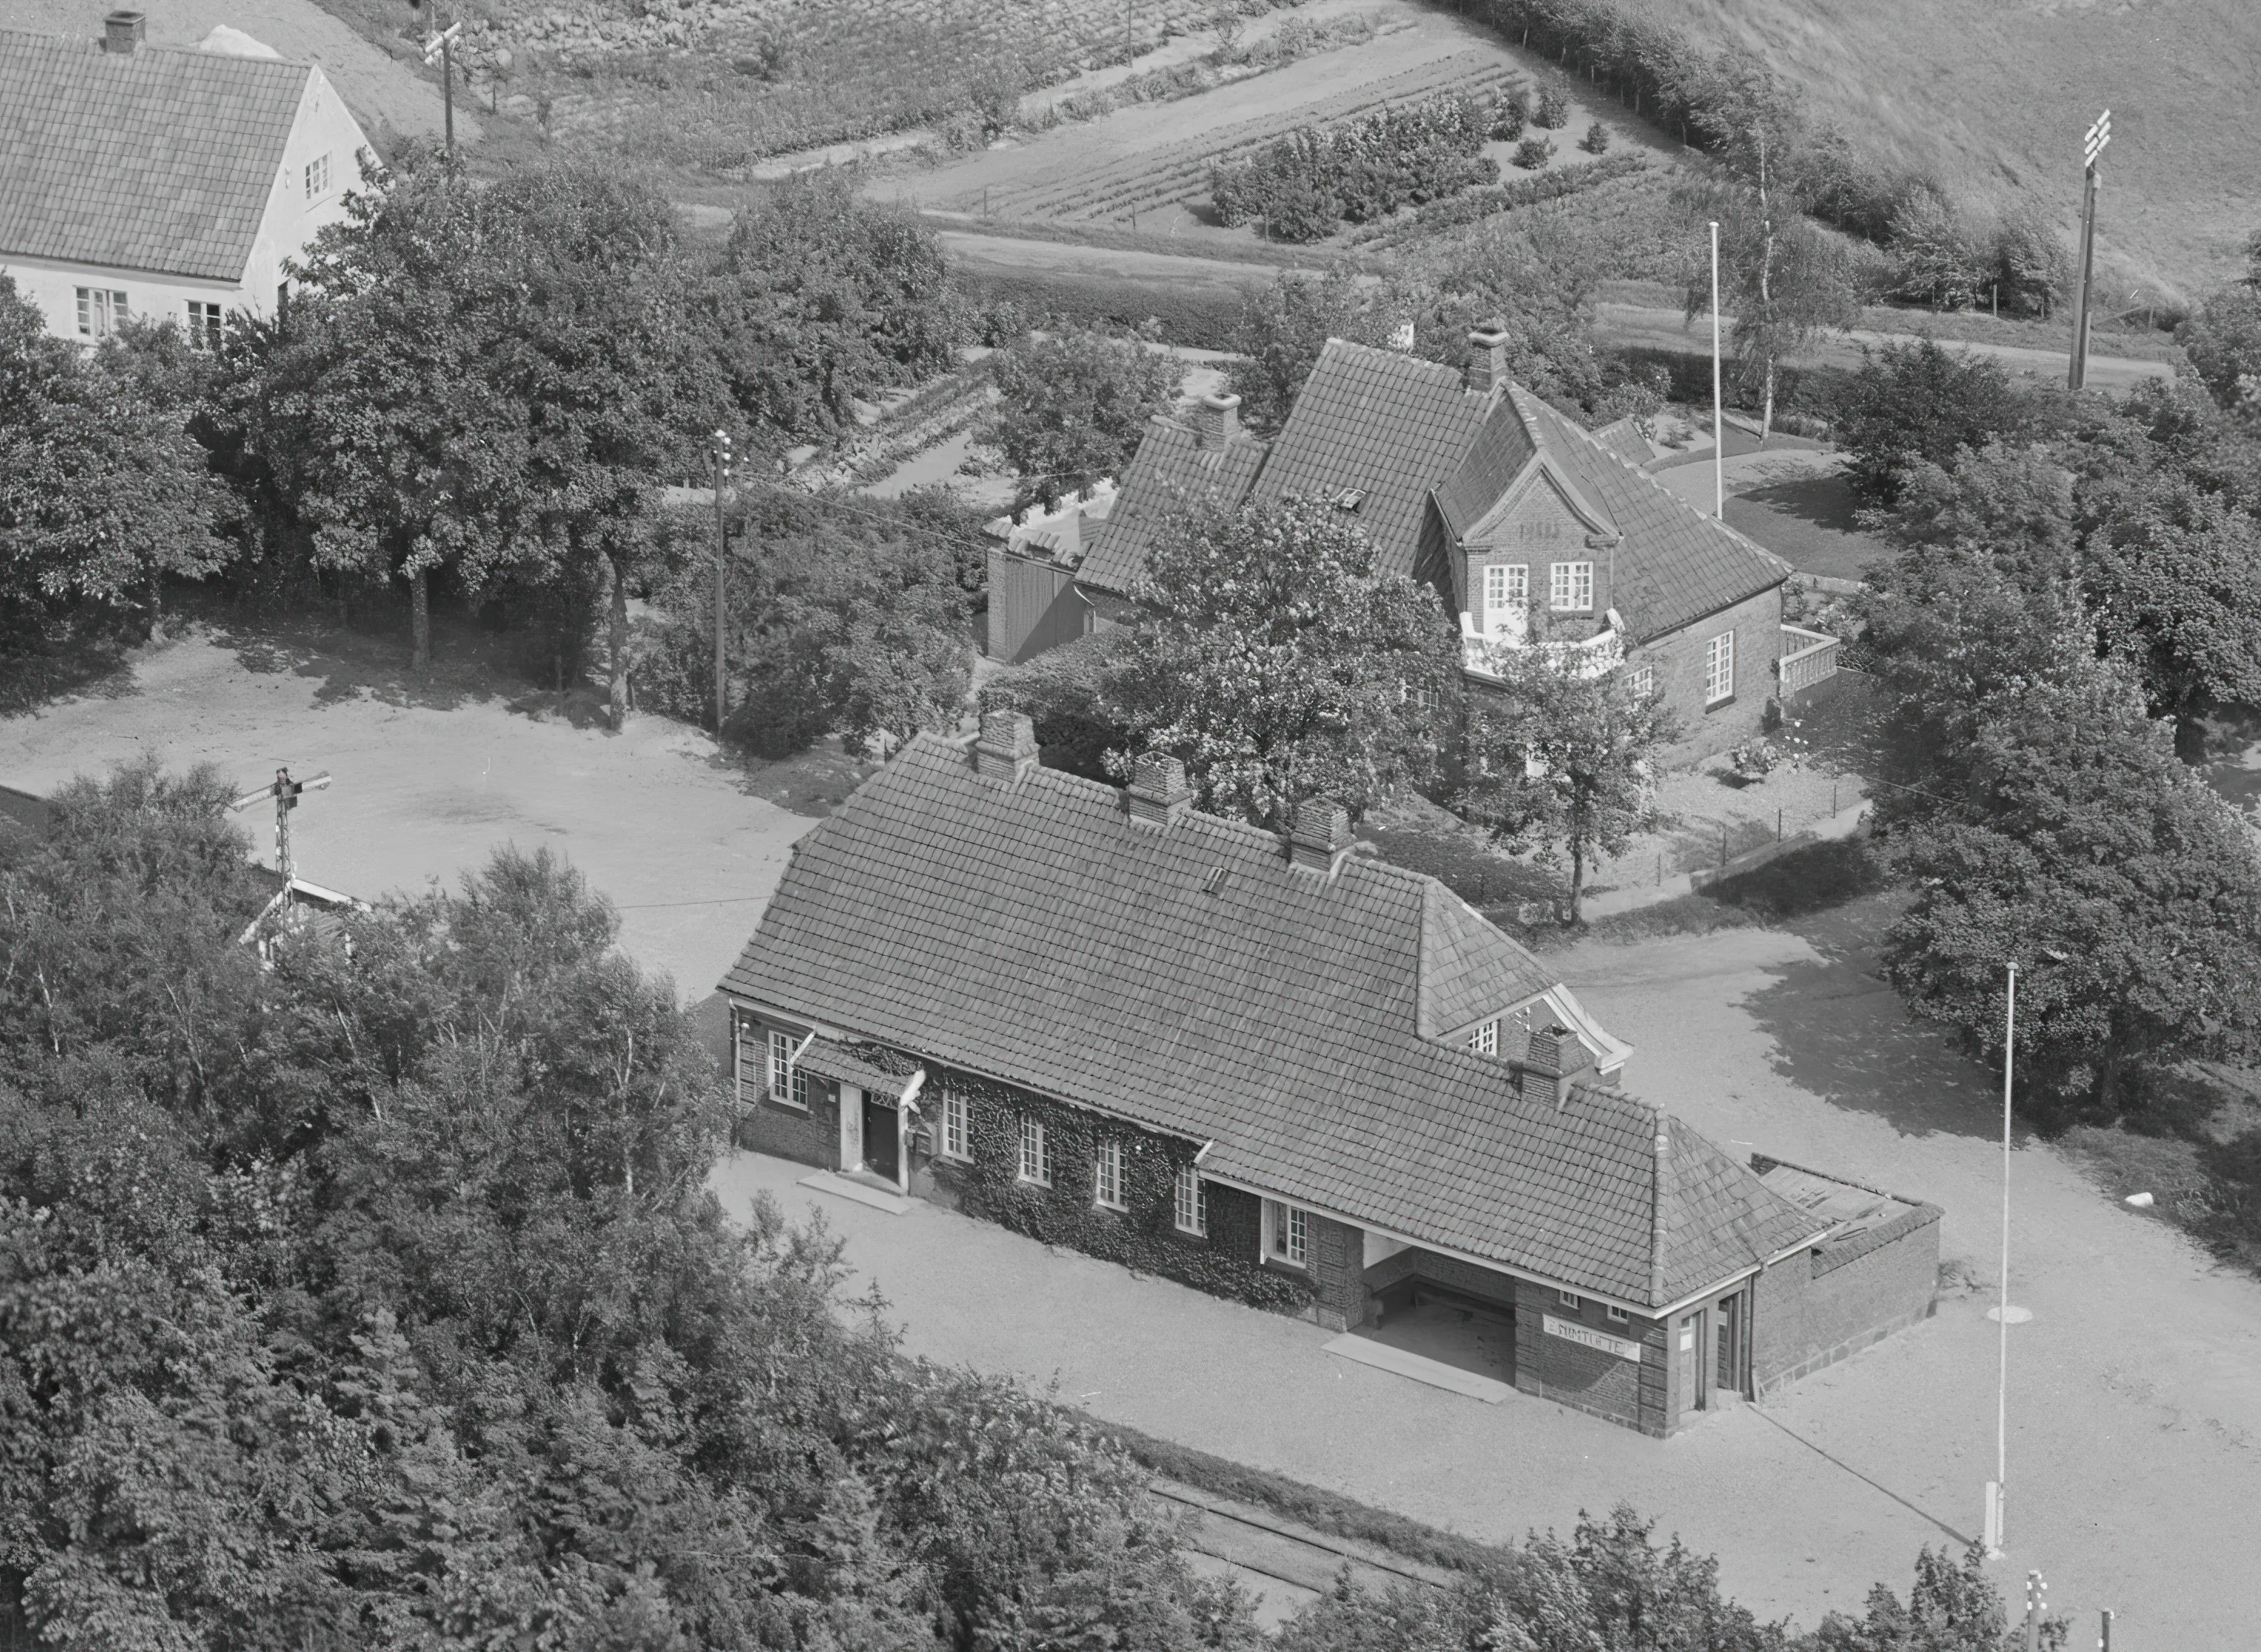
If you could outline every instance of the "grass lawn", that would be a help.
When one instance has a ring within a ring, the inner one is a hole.
[[[1790,561],[1799,571],[1846,579],[1862,579],[1869,563],[1889,554],[1882,540],[1860,529],[1855,520],[1856,503],[1844,475],[1832,473],[1768,485],[1731,496],[1726,502],[1726,521],[1761,545]]]

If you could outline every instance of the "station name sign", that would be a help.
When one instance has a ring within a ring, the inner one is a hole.
[[[1550,1314],[1541,1316],[1545,1333],[1638,1364],[1641,1357],[1641,1346],[1638,1342],[1610,1335],[1576,1322],[1565,1320]]]

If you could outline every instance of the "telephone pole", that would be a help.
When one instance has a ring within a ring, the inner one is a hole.
[[[444,129],[447,153],[452,159],[456,151],[452,96],[452,45],[462,37],[459,19],[426,37],[422,48],[424,60],[428,67],[436,61],[442,68]],[[412,12],[420,12],[424,0],[409,0]],[[435,4],[434,21],[437,24],[437,9]]]
[[[283,880],[286,912],[289,909],[288,895],[294,875],[291,846],[290,814],[297,806],[298,798],[305,791],[324,789],[332,783],[332,776],[326,771],[302,781],[292,780],[287,767],[278,768],[270,785],[240,797],[230,806],[232,810],[240,810],[262,800],[273,800],[276,816],[276,866]]]
[[[2084,140],[2085,172],[2082,231],[2076,316],[2068,377],[2069,389],[2084,389],[2090,334],[2097,199],[2100,178],[2098,162],[2111,136],[2110,112],[2107,108],[2086,133]]]
[[[726,598],[727,594],[727,528],[723,493],[730,478],[732,456],[730,438],[725,430],[718,428],[714,435],[714,490],[715,515],[714,614],[714,673],[715,731],[720,741],[727,712]]]

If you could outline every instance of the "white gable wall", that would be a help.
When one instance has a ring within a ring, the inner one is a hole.
[[[299,254],[321,226],[343,219],[345,194],[361,184],[368,140],[319,68],[312,68],[265,212],[241,277],[231,282],[14,255],[0,258],[0,272],[11,277],[19,293],[40,308],[53,334],[90,344],[96,341],[78,331],[77,291],[82,287],[126,292],[129,314],[186,325],[189,302],[213,303],[271,318],[285,262]],[[305,189],[306,164],[327,154],[329,159],[329,187],[310,201]]]

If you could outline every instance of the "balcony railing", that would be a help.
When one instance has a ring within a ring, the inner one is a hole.
[[[1804,691],[1836,674],[1841,639],[1785,623],[1781,626],[1784,648],[1778,663],[1779,695],[1785,698]]]

